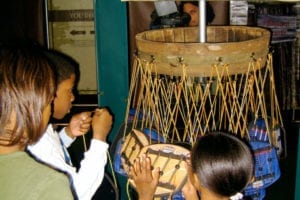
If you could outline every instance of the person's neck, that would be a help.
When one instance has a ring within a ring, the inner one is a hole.
[[[206,188],[202,187],[201,190],[201,200],[229,200],[229,198],[228,197],[220,196],[212,192]]]
[[[20,151],[24,151],[25,149],[25,147],[21,147],[18,145],[6,146],[0,145],[0,153],[1,155],[8,154]]]

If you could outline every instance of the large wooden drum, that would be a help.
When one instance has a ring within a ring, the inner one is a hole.
[[[123,167],[128,172],[136,157],[144,153],[151,157],[152,165],[165,170],[159,181],[159,186],[155,193],[155,197],[169,197],[180,191],[185,182],[186,172],[182,160],[182,156],[173,155],[175,151],[162,151],[163,148],[180,143],[192,146],[196,142],[197,138],[211,131],[225,131],[242,136],[261,137],[261,132],[269,134],[264,136],[266,141],[280,148],[278,141],[278,127],[282,127],[282,119],[276,95],[275,83],[272,65],[272,56],[269,52],[269,46],[270,34],[268,30],[256,27],[236,26],[208,26],[207,31],[207,42],[203,43],[198,42],[199,33],[197,28],[175,28],[145,31],[136,35],[136,41],[138,50],[135,56],[128,99],[127,113],[125,119],[125,128],[129,120],[133,129],[147,129],[156,133],[163,138],[155,142],[168,144],[147,144],[142,132],[133,131],[128,133],[126,127],[123,134],[124,141],[121,151]],[[179,150],[186,155],[188,151]],[[135,187],[134,182],[130,180],[128,181]],[[150,141],[155,139],[148,135]],[[261,122],[266,125],[258,126]],[[172,180],[183,180],[178,182]]]
[[[229,74],[246,73],[247,71],[250,59],[256,59],[261,61],[261,67],[264,67],[269,49],[270,32],[266,29],[254,27],[228,26],[207,26],[207,43],[199,43],[199,29],[191,27],[184,28],[162,29],[143,32],[136,35],[136,42],[139,54],[139,58],[149,61],[153,59],[158,67],[155,72],[162,74],[175,75],[182,76],[182,70],[178,67],[179,62],[185,63],[187,67],[185,72],[189,76],[210,76],[211,74],[209,68],[211,65],[218,64],[226,64],[231,66],[227,69]]]
[[[270,134],[270,142],[276,145],[276,138],[271,131],[282,125],[281,115],[276,95],[274,76],[272,66],[272,56],[269,51],[270,32],[264,28],[240,26],[207,26],[207,42],[203,43],[198,42],[199,32],[198,28],[187,27],[183,28],[175,28],[145,31],[136,35],[137,51],[132,72],[127,111],[135,109],[136,115],[134,119],[139,121],[143,127],[154,129],[164,137],[165,141],[174,142],[187,142],[193,145],[199,135],[218,130],[227,131],[244,136],[248,134],[248,125],[259,118],[263,118],[267,122],[267,129]]]

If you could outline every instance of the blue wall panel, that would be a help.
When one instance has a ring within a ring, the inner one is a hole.
[[[120,126],[124,119],[126,105],[126,101],[128,93],[128,73],[129,69],[128,64],[128,45],[127,22],[127,14],[126,3],[122,2],[119,0],[94,0],[95,18],[95,25],[97,70],[98,76],[98,97],[100,106],[109,106],[115,115],[115,121],[112,133],[109,137],[109,140],[112,141]]]
[[[114,125],[112,131],[109,136],[108,140],[112,143],[116,136],[120,127],[124,120],[126,107],[126,101],[128,94],[128,82],[129,84],[128,75],[129,68],[128,65],[128,45],[127,22],[127,4],[118,0],[94,0],[95,28],[97,76],[98,78],[98,94],[99,106],[109,106],[115,117]],[[117,175],[117,179],[119,186],[121,200],[127,199],[126,190],[126,183],[127,179]],[[111,171],[111,168],[107,169]]]

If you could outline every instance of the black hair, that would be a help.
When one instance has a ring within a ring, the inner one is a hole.
[[[47,50],[44,52],[49,61],[53,66],[55,68],[56,74],[57,84],[59,85],[61,82],[70,78],[72,74],[75,74],[76,78],[75,84],[77,84],[79,82],[80,76],[79,68],[79,64],[76,60],[69,56],[57,50],[51,49],[49,50]]]
[[[17,144],[23,146],[37,142],[44,132],[43,117],[43,110],[52,102],[56,89],[56,84],[53,69],[44,54],[42,48],[36,45],[14,45],[7,45],[1,44],[0,47],[0,116],[0,145],[13,145]]]
[[[206,24],[211,23],[213,20],[215,16],[215,13],[213,8],[209,2],[206,2]],[[179,9],[180,13],[183,13],[183,10],[184,4],[189,3],[194,5],[198,7],[199,2],[197,1],[182,1],[179,5]]]
[[[254,169],[254,162],[253,155],[248,145],[243,141],[235,136],[228,133],[216,132],[212,132],[201,137],[193,147],[191,155],[191,161],[193,173],[196,173],[201,184],[208,189],[216,194],[223,196],[230,196],[234,195],[238,192],[240,192],[246,187],[253,177]]]

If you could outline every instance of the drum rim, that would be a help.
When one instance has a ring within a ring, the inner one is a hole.
[[[213,29],[221,29],[229,31],[234,30],[249,33],[255,33],[257,37],[247,40],[232,42],[205,43],[193,42],[170,42],[147,40],[145,35],[157,32],[180,31],[184,32],[186,30],[196,30],[196,27],[171,28],[165,29],[145,31],[136,35],[137,53],[137,59],[139,59],[143,62],[148,63],[155,63],[157,67],[155,73],[180,76],[182,73],[182,68],[176,66],[187,65],[186,74],[192,76],[209,76],[212,74],[208,67],[219,65],[224,65],[229,66],[228,74],[243,74],[248,72],[249,63],[253,61],[259,61],[259,69],[265,66],[267,59],[267,55],[269,51],[270,33],[267,29],[259,27],[239,26],[208,26],[208,30]]]

